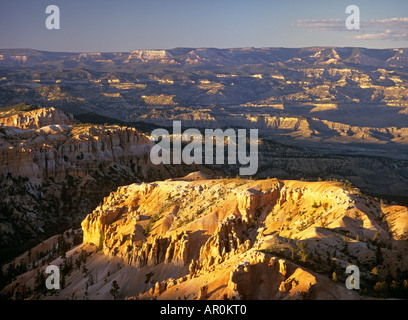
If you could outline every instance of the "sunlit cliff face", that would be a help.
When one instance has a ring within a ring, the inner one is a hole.
[[[108,298],[112,281],[117,280],[121,289],[119,298],[158,299],[297,299],[357,299],[365,297],[345,288],[346,268],[349,264],[358,265],[361,271],[361,286],[373,293],[371,269],[376,268],[379,274],[377,282],[388,274],[397,275],[397,269],[406,270],[408,262],[401,254],[408,249],[405,239],[408,226],[408,211],[406,207],[387,205],[377,199],[367,197],[351,186],[337,182],[307,182],[271,179],[263,180],[213,179],[202,173],[194,173],[185,178],[124,186],[112,193],[82,222],[83,244],[66,252],[68,259],[81,259],[83,249],[88,253],[85,262],[88,277],[92,277],[93,284],[87,286],[87,297],[93,299]],[[79,299],[83,293],[83,271],[75,269],[65,277],[68,284],[57,296],[40,296],[46,299],[62,299],[76,295]],[[19,281],[28,280],[29,273],[22,276]],[[61,264],[64,260],[58,259],[51,263]],[[332,281],[335,272],[337,281]]]
[[[1,294],[13,299],[110,299],[113,280],[119,285],[118,299],[366,299],[372,297],[406,297],[408,288],[407,261],[408,208],[379,198],[405,200],[408,191],[406,146],[408,141],[406,49],[374,51],[360,48],[315,48],[298,49],[204,49],[136,50],[130,53],[58,54],[50,55],[44,52],[31,56],[30,50],[18,57],[2,51],[0,65],[5,68],[0,81],[0,98],[4,103],[22,101],[38,104],[44,108],[21,105],[0,110],[0,237],[4,248],[32,239],[42,241],[4,267],[12,271],[19,266],[18,277],[11,273]],[[211,167],[154,165],[149,157],[153,144],[148,134],[142,134],[138,126],[167,128],[179,120],[184,128],[242,128],[259,130],[259,175],[251,179],[235,178],[237,167],[224,165]],[[51,263],[62,270],[64,284],[57,293],[39,286],[38,275]],[[359,268],[361,290],[349,290],[346,285],[348,265]],[[130,125],[84,124],[62,110],[96,123],[123,121]]]

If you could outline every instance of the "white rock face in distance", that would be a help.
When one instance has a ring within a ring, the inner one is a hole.
[[[10,173],[14,176],[28,177],[33,181],[41,181],[42,178],[51,177],[58,179],[64,179],[67,174],[76,177],[86,175],[89,170],[96,170],[100,163],[106,165],[115,164],[120,165],[132,161],[137,165],[141,157],[148,155],[153,144],[148,137],[132,128],[117,126],[83,125],[77,124],[72,115],[63,112],[54,108],[43,108],[13,115],[9,117],[2,117],[0,121],[6,134],[0,137],[0,173],[6,174]]]
[[[125,61],[125,63],[128,63],[132,61],[142,61],[147,62],[145,61],[164,60],[171,59],[172,55],[168,52],[165,50],[133,50]]]

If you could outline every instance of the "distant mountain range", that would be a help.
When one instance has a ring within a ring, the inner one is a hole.
[[[168,113],[182,120],[194,120],[197,127],[214,120],[229,123],[228,114],[232,112],[252,117],[260,114],[310,117],[354,126],[375,127],[405,127],[408,122],[408,49],[385,49],[311,47],[307,48],[246,48],[226,49],[204,48],[178,48],[167,50],[138,50],[120,53],[68,53],[48,52],[29,49],[0,49],[0,107],[25,103],[44,107],[55,107],[76,115],[93,113],[126,122],[144,121],[162,125],[164,120],[170,120]],[[235,109],[221,110],[226,107]]]
[[[73,68],[87,67],[110,68],[133,65],[143,63],[159,63],[167,65],[188,66],[210,66],[214,67],[225,66],[241,66],[251,64],[283,64],[293,66],[299,66],[311,64],[358,65],[382,67],[408,67],[408,49],[382,49],[322,47],[292,48],[251,48],[218,49],[214,48],[177,48],[166,50],[135,50],[131,52],[122,52],[104,53],[100,52],[84,53],[50,52],[31,49],[0,49],[0,67],[40,67],[45,65],[49,67],[58,68],[64,67]]]
[[[366,155],[368,147],[377,154],[384,152],[397,156],[408,157],[400,145],[406,145],[408,121],[408,49],[378,49],[323,47],[302,48],[241,48],[227,49],[205,48],[178,48],[167,50],[135,50],[131,52],[96,53],[65,53],[41,51],[30,49],[0,49],[0,107],[26,103],[42,107],[54,107],[79,117],[86,115],[102,116],[124,123],[134,122],[171,127],[173,120],[181,120],[184,126],[206,128],[237,126],[260,129],[264,135],[277,136],[282,141],[289,137],[304,145],[306,141],[320,145],[324,142],[344,147],[353,144]],[[292,125],[281,127],[289,121]]]
[[[408,134],[408,49],[383,49],[312,47],[308,48],[266,48],[137,50],[121,53],[62,53],[23,49],[0,49],[0,264],[14,257],[0,272],[0,299],[158,299],[366,299],[374,297],[406,298],[408,293],[408,207]],[[250,180],[242,179],[235,164],[199,165],[154,165],[150,158],[152,128],[172,128],[173,121],[181,121],[183,128],[233,128],[258,129],[258,171]],[[61,267],[61,289],[50,291],[45,290],[43,272],[47,263]],[[346,268],[352,264],[361,269],[361,290],[346,290]]]

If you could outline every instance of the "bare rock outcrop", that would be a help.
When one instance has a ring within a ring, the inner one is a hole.
[[[240,217],[230,216],[221,222],[214,233],[201,248],[198,262],[201,266],[201,272],[212,269],[216,266],[220,264],[231,256],[248,251],[251,247],[251,241],[247,232],[248,228],[248,223]],[[195,265],[195,270],[198,268]]]
[[[126,185],[135,181],[150,181],[188,173],[192,168],[183,167],[157,166],[151,163],[149,153],[153,144],[147,136],[134,128],[115,125],[95,125],[78,123],[71,115],[54,108],[37,109],[27,105],[19,105],[14,108],[8,107],[0,112],[0,192],[1,202],[0,243],[5,245],[13,242],[18,244],[31,238],[38,239],[44,235],[64,231],[58,228],[80,222],[99,203],[103,196],[114,190],[121,185]],[[96,231],[101,226],[94,225],[95,234],[89,237],[98,237]],[[93,238],[98,244],[99,239]]]
[[[134,171],[141,164],[140,160],[149,153],[152,144],[146,136],[140,133],[135,129],[117,126],[111,126],[107,127],[78,124],[71,115],[54,108],[43,108],[29,111],[15,112],[11,115],[3,114],[0,120],[4,132],[0,137],[0,173],[26,177],[30,178],[34,182],[38,182],[43,178],[51,177],[57,179],[63,179],[68,175],[75,177],[83,177],[93,170],[97,170],[101,164],[106,167],[123,163],[126,167],[132,162]]]
[[[38,129],[46,126],[55,125],[72,125],[77,122],[72,115],[61,111],[52,107],[50,108],[42,108],[24,112],[20,112],[16,114],[0,113],[1,116],[0,121],[0,126],[7,127],[12,127],[22,129]]]
[[[139,299],[361,299],[358,294],[345,288],[344,284],[331,280],[333,269],[341,276],[348,264],[365,263],[369,265],[377,253],[366,237],[371,237],[383,245],[382,253],[396,263],[383,268],[382,274],[393,273],[408,267],[408,260],[399,258],[396,249],[388,250],[384,247],[401,249],[400,234],[387,235],[386,217],[379,219],[380,215],[395,219],[395,208],[387,205],[367,207],[366,203],[371,200],[355,189],[350,190],[335,182],[317,182],[281,181],[274,179],[253,181],[247,180],[220,180],[192,179],[163,181],[152,184],[136,184],[121,188],[105,199],[104,203],[83,221],[84,244],[95,244],[101,239],[103,251],[106,256],[119,258],[128,266],[146,274],[160,271],[146,289],[137,292]],[[327,265],[321,261],[330,260],[336,255],[335,261]]]
[[[392,280],[390,289],[404,290],[404,273],[408,268],[408,261],[403,254],[408,249],[404,232],[408,214],[405,207],[390,205],[364,195],[337,182],[310,182],[272,179],[260,180],[226,179],[206,179],[201,173],[178,179],[127,185],[110,194],[82,223],[83,243],[79,248],[66,253],[67,259],[78,260],[84,250],[89,253],[84,266],[95,283],[83,289],[83,270],[74,270],[67,278],[69,285],[59,292],[58,298],[64,299],[72,296],[72,292],[82,292],[92,299],[108,298],[112,281],[116,280],[121,288],[121,298],[156,299],[368,299],[382,287],[372,285]],[[346,282],[348,265],[359,265],[361,291],[347,289]],[[64,264],[64,259],[58,258],[52,264]],[[14,282],[6,290],[18,287]]]

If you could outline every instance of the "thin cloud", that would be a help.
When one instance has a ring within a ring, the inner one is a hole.
[[[342,31],[343,28],[344,30],[345,24],[340,20],[342,19],[311,19],[303,20],[305,19],[300,19],[296,21],[295,26],[299,28],[305,28],[310,30],[311,31]]]
[[[361,21],[359,34],[346,36],[346,38],[364,40],[408,40],[408,17],[391,17],[393,18],[379,19],[374,19],[363,21]],[[337,31],[350,32],[345,25],[345,20],[337,19],[299,19],[294,23],[294,27],[306,29],[313,32],[320,31]]]
[[[403,27],[408,28],[408,17],[393,17],[395,18],[379,19],[372,19],[367,21],[366,23],[372,25],[379,26],[383,25],[382,26],[386,25],[387,26],[392,26]]]
[[[408,33],[394,32],[388,29],[384,32],[367,34],[348,36],[347,38],[353,39],[364,40],[408,40]]]

